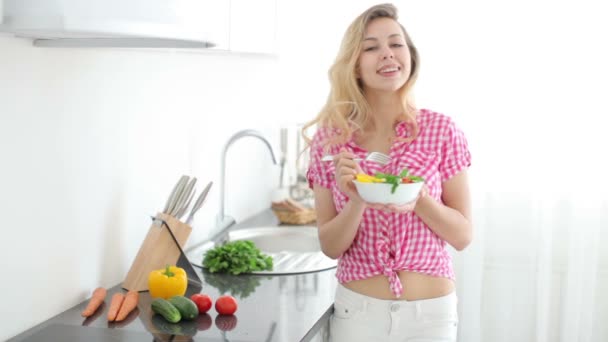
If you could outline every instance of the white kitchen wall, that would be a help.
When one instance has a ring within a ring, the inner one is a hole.
[[[102,49],[54,49],[34,48],[29,41],[2,35],[0,40],[0,154],[2,161],[0,175],[0,206],[3,219],[1,256],[4,279],[20,279],[0,284],[6,302],[0,312],[0,341],[45,320],[85,299],[96,286],[114,286],[122,280],[150,224],[149,216],[161,209],[170,190],[180,174],[198,176],[200,190],[209,180],[216,182],[207,202],[198,215],[190,241],[199,241],[213,229],[218,203],[220,151],[227,138],[239,129],[252,128],[262,131],[276,148],[278,141],[278,129],[274,123],[279,112],[269,97],[277,92],[277,58],[265,56],[188,52]],[[233,145],[228,156],[226,211],[239,221],[269,206],[271,191],[278,183],[278,171],[262,143],[247,138]]]

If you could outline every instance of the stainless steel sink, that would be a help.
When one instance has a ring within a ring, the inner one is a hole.
[[[252,274],[293,274],[315,272],[330,269],[337,266],[337,261],[329,258],[322,253],[318,239],[318,231],[316,227],[310,226],[282,226],[278,227],[258,227],[233,230],[227,234],[227,241],[250,240],[264,253],[273,257],[273,271],[252,272]],[[207,242],[193,248],[186,253],[191,263],[196,266],[201,266],[204,253],[216,245],[212,242]]]

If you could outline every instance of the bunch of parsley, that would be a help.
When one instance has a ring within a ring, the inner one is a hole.
[[[240,240],[227,243],[207,251],[203,259],[203,267],[207,269],[212,273],[220,272],[223,273],[229,273],[235,275],[256,271],[272,270],[273,266],[273,261],[272,257],[261,253],[252,241],[246,240]]]

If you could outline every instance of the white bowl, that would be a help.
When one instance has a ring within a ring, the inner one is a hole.
[[[353,180],[358,192],[362,199],[369,203],[392,204],[404,204],[415,200],[422,187],[425,182],[405,183],[399,184],[393,193],[391,193],[392,184],[384,183],[374,183],[362,182],[355,180]]]

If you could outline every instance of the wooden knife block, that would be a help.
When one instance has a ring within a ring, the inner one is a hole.
[[[160,224],[152,223],[147,235],[136,256],[130,268],[122,285],[123,289],[139,291],[148,291],[148,274],[154,270],[165,268],[167,264],[175,266],[181,254],[187,240],[192,231],[192,227],[167,214],[160,213],[155,217],[165,222]],[[175,239],[172,237],[171,231]]]

